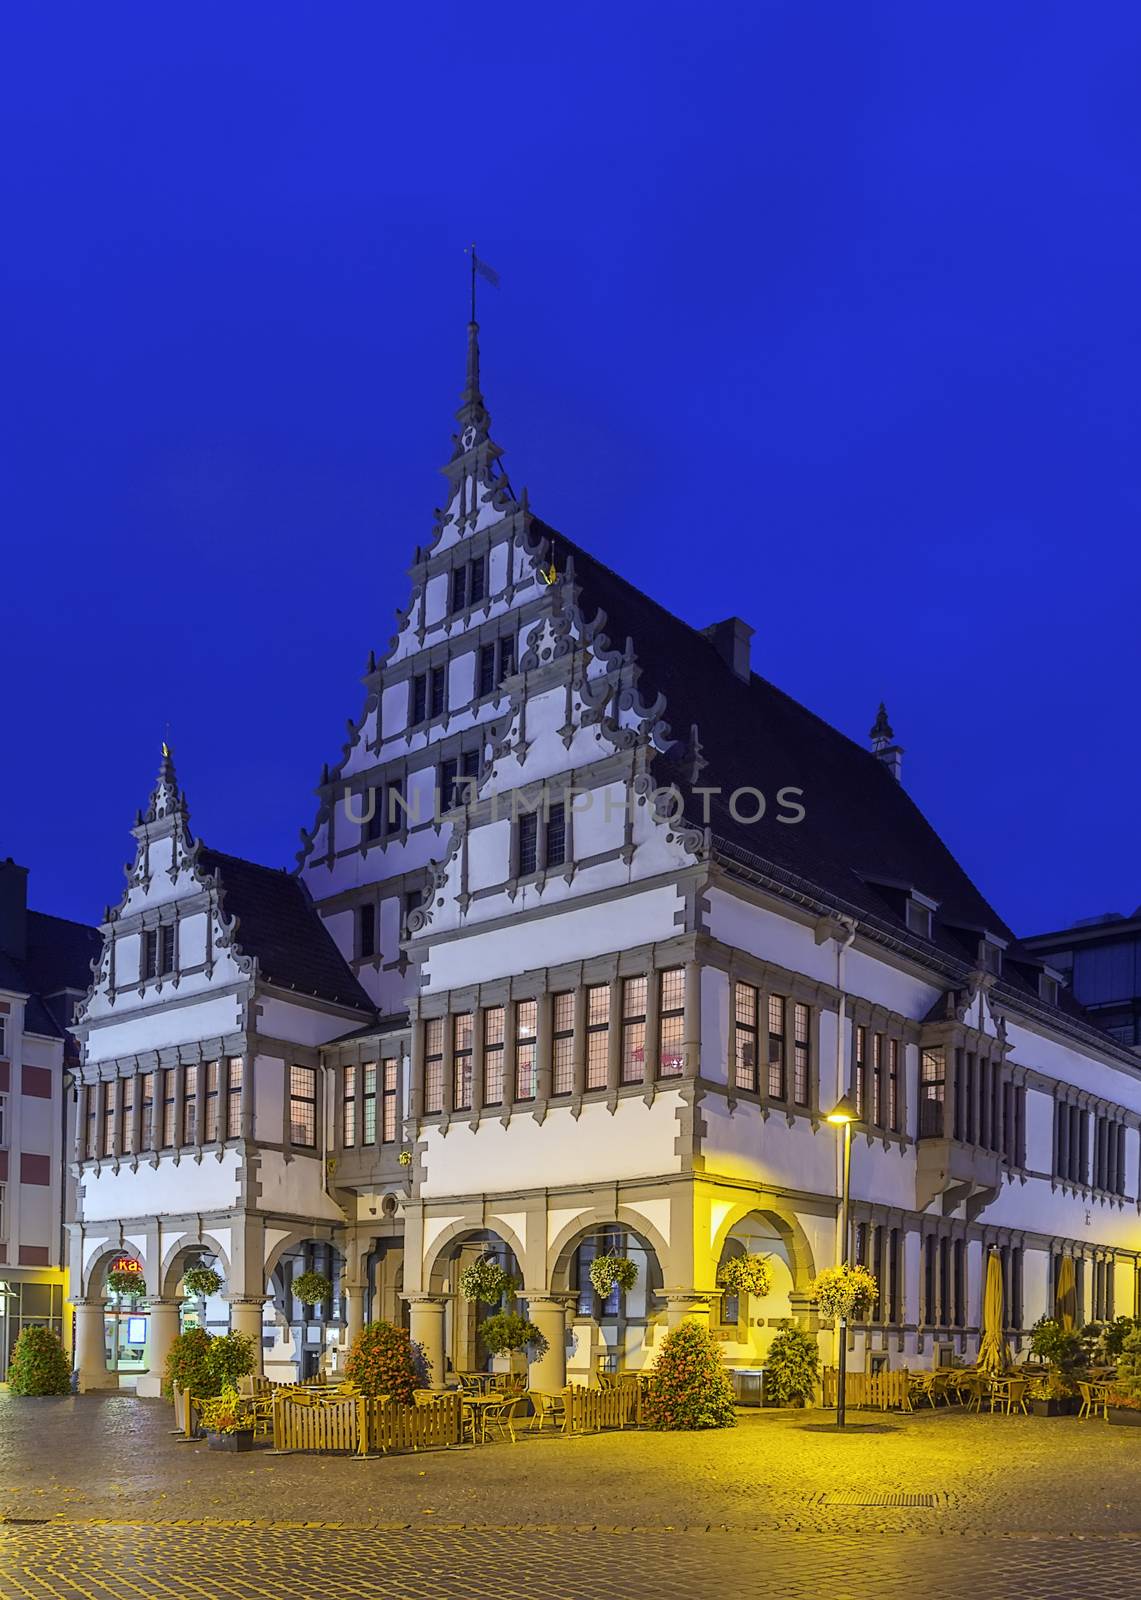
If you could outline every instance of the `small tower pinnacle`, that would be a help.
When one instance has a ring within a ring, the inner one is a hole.
[[[881,700],[875,720],[869,734],[873,754],[885,765],[896,780],[901,782],[901,773],[903,749],[895,743],[894,732],[888,719],[885,703]]]

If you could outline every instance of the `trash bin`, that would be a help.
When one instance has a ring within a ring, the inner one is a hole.
[[[764,1405],[764,1382],[765,1372],[763,1367],[744,1368],[736,1367],[729,1370],[733,1385],[736,1403],[740,1406],[760,1407]]]

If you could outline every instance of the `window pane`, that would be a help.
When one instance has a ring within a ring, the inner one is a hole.
[[[566,845],[565,806],[561,803],[550,807],[547,828],[546,865],[548,868],[564,864],[565,859]]]
[[[241,1093],[243,1077],[243,1062],[241,1058],[230,1058],[228,1068],[227,1138],[238,1138],[241,1134]]]
[[[517,1044],[516,1057],[516,1100],[533,1100],[536,1092],[536,1045],[532,1042]]]
[[[395,1141],[397,1132],[397,1105],[398,1065],[395,1059],[389,1059],[383,1063],[383,1105],[382,1138],[383,1142],[390,1143]]]
[[[682,1076],[684,1065],[683,1038],[683,1017],[676,1015],[662,1016],[661,1023],[660,1054],[660,1076],[665,1077]]]
[[[532,812],[524,812],[519,816],[518,835],[518,874],[522,876],[535,872],[537,868],[537,815]]]
[[[755,1028],[757,1020],[757,991],[750,985],[740,983],[736,984],[736,1020],[739,1025],[751,1028]]]
[[[368,1063],[362,1067],[362,1086],[363,1094],[362,1117],[362,1133],[363,1141],[367,1146],[376,1142],[377,1118],[376,1094],[377,1090],[377,1067],[375,1063]]]

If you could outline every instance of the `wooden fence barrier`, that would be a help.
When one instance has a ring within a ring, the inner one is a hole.
[[[564,1432],[570,1433],[599,1431],[604,1428],[623,1428],[628,1425],[638,1425],[641,1421],[641,1384],[636,1382],[620,1381],[615,1387],[606,1389],[592,1389],[571,1384],[564,1392]]]
[[[321,1397],[292,1393],[273,1395],[273,1440],[275,1449],[304,1452],[354,1454],[387,1453],[444,1447],[461,1442],[461,1395],[448,1392],[419,1405],[407,1406],[386,1400],[361,1396]]]
[[[423,1449],[440,1448],[460,1443],[462,1398],[460,1392],[448,1392],[412,1406],[376,1399],[367,1401],[366,1436],[368,1450],[386,1453]]]
[[[868,1408],[884,1410],[891,1408],[911,1410],[910,1389],[910,1375],[906,1367],[870,1373],[865,1371],[848,1371],[846,1375],[845,1405],[855,1408]],[[827,1367],[823,1373],[823,1403],[826,1408],[835,1407],[838,1393],[838,1369]]]
[[[197,1403],[189,1393],[180,1389],[177,1385],[172,1385],[171,1392],[173,1404],[176,1430],[190,1437],[195,1437],[199,1423]]]

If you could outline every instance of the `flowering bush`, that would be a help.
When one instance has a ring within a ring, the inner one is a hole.
[[[201,1425],[208,1431],[220,1434],[231,1434],[241,1431],[253,1431],[253,1420],[248,1403],[244,1401],[234,1386],[226,1385],[218,1396],[204,1400],[200,1408]]]
[[[784,1402],[805,1401],[814,1394],[818,1376],[819,1354],[816,1339],[809,1333],[797,1326],[782,1328],[774,1337],[765,1358],[765,1396]]]
[[[1110,1397],[1111,1403],[1131,1409],[1141,1409],[1141,1326],[1124,1337],[1120,1358],[1117,1366],[1114,1392]]]
[[[459,1290],[465,1299],[490,1304],[496,1304],[515,1288],[514,1281],[502,1266],[491,1256],[485,1256],[469,1264],[459,1275]]]
[[[718,1286],[734,1294],[750,1294],[760,1297],[767,1295],[771,1287],[772,1276],[769,1258],[759,1254],[747,1254],[742,1256],[731,1256],[722,1263],[717,1278]]]
[[[169,1393],[173,1384],[198,1399],[217,1396],[224,1388],[236,1385],[237,1379],[252,1372],[256,1364],[256,1354],[252,1338],[236,1330],[214,1339],[203,1328],[191,1328],[176,1337],[167,1356],[163,1382],[164,1393]]]
[[[482,1322],[478,1331],[480,1340],[492,1355],[503,1355],[527,1349],[532,1360],[541,1359],[549,1351],[549,1342],[536,1325],[518,1313],[510,1312],[499,1312]]]
[[[421,1346],[414,1346],[407,1331],[383,1320],[365,1325],[354,1341],[345,1362],[345,1377],[365,1395],[386,1395],[401,1403],[412,1404],[416,1387],[425,1386],[429,1373],[429,1366]]]
[[[187,1295],[199,1298],[207,1298],[218,1293],[222,1286],[223,1280],[217,1272],[199,1262],[188,1267],[183,1276],[183,1287]]]
[[[1077,1331],[1064,1329],[1057,1320],[1043,1316],[1033,1327],[1029,1350],[1032,1355],[1049,1364],[1051,1377],[1055,1380],[1053,1387],[1055,1392],[1039,1398],[1059,1398],[1077,1393],[1077,1375],[1088,1365],[1088,1350],[1086,1341]]]
[[[595,1257],[590,1264],[589,1273],[593,1288],[602,1300],[607,1299],[615,1286],[626,1292],[632,1289],[639,1273],[637,1263],[628,1258],[614,1254],[603,1254]]]
[[[295,1297],[306,1305],[316,1305],[328,1299],[332,1293],[333,1287],[331,1280],[324,1274],[316,1271],[307,1271],[294,1278],[292,1285],[292,1291]]]
[[[29,1325],[22,1329],[14,1346],[8,1370],[9,1393],[19,1396],[67,1395],[70,1391],[70,1364],[58,1336],[50,1329]]]
[[[847,1320],[859,1312],[878,1295],[878,1286],[875,1277],[864,1267],[844,1262],[841,1266],[824,1270],[809,1284],[808,1293],[825,1316]]]
[[[708,1329],[695,1321],[684,1321],[666,1336],[646,1387],[643,1414],[649,1426],[660,1430],[686,1430],[734,1426],[736,1422],[733,1391],[718,1348]]]
[[[143,1273],[120,1269],[108,1272],[106,1279],[106,1287],[108,1291],[120,1295],[141,1296],[147,1291]]]

